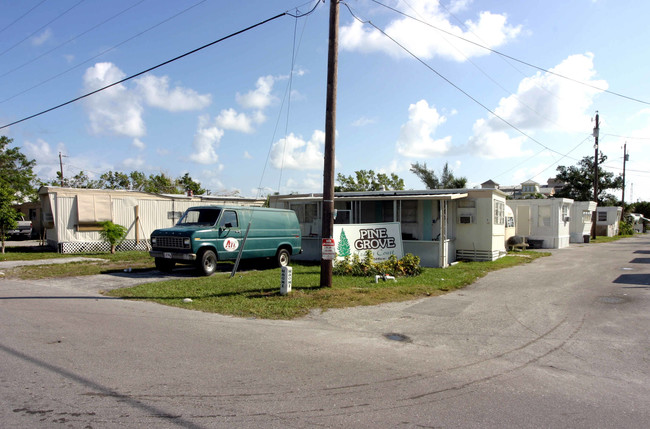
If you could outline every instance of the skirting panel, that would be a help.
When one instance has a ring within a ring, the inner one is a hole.
[[[479,261],[493,261],[505,255],[506,254],[497,250],[492,251],[480,250],[465,250],[457,249],[456,252],[456,260]]]
[[[70,253],[83,253],[106,252],[110,252],[110,244],[103,242],[64,242],[62,243],[58,243],[57,248],[59,253],[67,254]],[[135,240],[125,240],[116,247],[116,251],[147,251],[151,248],[150,243],[146,240],[141,240],[137,245]]]

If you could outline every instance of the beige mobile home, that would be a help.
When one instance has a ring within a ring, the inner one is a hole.
[[[611,237],[619,234],[619,224],[622,214],[622,207],[607,206],[609,207],[597,207],[596,212],[597,213],[596,220],[596,236],[606,236]]]
[[[162,195],[136,191],[49,187],[41,187],[39,191],[45,236],[48,245],[63,253],[105,251],[109,250],[109,246],[101,240],[99,233],[101,229],[99,222],[111,221],[129,229],[126,238],[119,248],[122,250],[149,250],[149,236],[154,229],[173,226],[187,208],[199,205],[221,204],[262,206],[265,200],[232,197],[208,196]]]
[[[575,201],[571,207],[570,216],[570,243],[581,243],[588,242],[590,234],[591,234],[593,213],[596,209],[597,206],[596,202],[590,201]]]
[[[552,198],[548,199],[532,199],[508,200],[507,204],[514,211],[516,235],[526,237],[531,248],[545,248],[554,249],[568,247],[570,240],[570,211],[574,201],[570,199],[560,198]]]
[[[404,253],[410,253],[420,257],[422,265],[428,267],[445,267],[458,259],[481,260],[493,260],[505,255],[505,194],[497,189],[446,189],[441,190],[352,192],[335,193],[336,224],[358,224],[399,222]],[[269,197],[271,207],[295,210],[301,225],[303,254],[293,259],[312,260],[321,260],[321,232],[322,194],[300,194],[296,195],[277,195]]]

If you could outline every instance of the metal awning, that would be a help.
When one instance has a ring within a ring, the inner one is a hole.
[[[453,200],[465,198],[469,195],[465,192],[463,193],[429,194],[392,194],[370,195],[341,195],[335,196],[335,200],[394,200]],[[301,196],[297,197],[287,196],[282,198],[278,198],[278,201],[284,201],[288,202],[295,201],[321,201],[323,196]]]

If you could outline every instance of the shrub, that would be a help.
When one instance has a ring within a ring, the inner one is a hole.
[[[634,233],[634,229],[632,224],[628,222],[624,221],[620,221],[619,224],[619,235],[633,235]]]
[[[101,229],[100,234],[102,240],[110,244],[111,248],[111,254],[115,254],[116,246],[126,237],[127,230],[123,225],[116,224],[111,221],[100,222]]]
[[[391,255],[388,260],[380,262],[374,262],[374,258],[371,251],[366,251],[363,261],[357,253],[351,256],[346,256],[343,260],[335,261],[333,269],[333,274],[338,275],[363,276],[371,276],[382,275],[386,274],[394,276],[418,276],[422,271],[420,264],[420,258],[411,254],[407,254],[403,258],[398,260],[395,255]]]

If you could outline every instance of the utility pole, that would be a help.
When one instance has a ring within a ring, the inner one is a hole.
[[[598,204],[598,168],[599,146],[598,139],[599,141],[599,116],[598,111],[596,111],[595,120],[595,126],[593,130],[593,135],[595,139],[594,147],[595,151],[594,166],[594,201]],[[595,211],[593,215],[592,228],[592,239],[596,240],[596,227],[597,215]]]
[[[60,169],[60,184],[62,188],[64,185],[63,169],[62,160],[62,153],[60,152],[59,151]]]
[[[629,156],[626,151],[626,142],[624,145],[623,170],[623,176],[622,195],[621,204],[625,209],[625,202],[624,204],[625,198],[625,175],[626,161],[630,160],[629,159]]]
[[[322,218],[321,236],[323,241],[333,238],[334,190],[335,131],[336,127],[336,104],[337,82],[338,44],[339,6],[338,0],[330,0],[328,56],[325,134],[324,162],[323,185]],[[321,257],[320,287],[332,287],[332,260]]]

